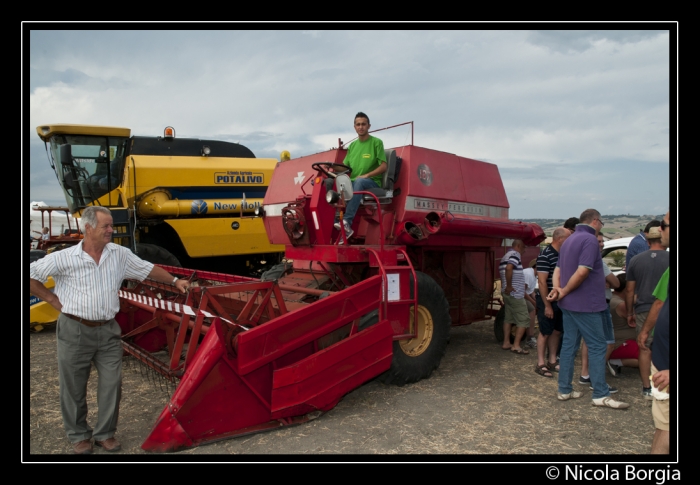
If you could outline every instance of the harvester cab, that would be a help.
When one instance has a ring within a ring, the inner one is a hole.
[[[122,327],[125,352],[178,385],[142,448],[154,451],[173,451],[217,440],[302,423],[332,409],[344,395],[373,378],[401,386],[429,377],[445,354],[451,327],[491,318],[494,282],[498,270],[494,259],[504,253],[509,239],[521,239],[533,247],[545,238],[540,226],[509,220],[507,198],[496,165],[409,144],[388,150],[389,167],[381,188],[353,193],[350,173],[342,163],[346,153],[341,142],[336,149],[279,163],[272,175],[269,188],[256,212],[265,227],[271,244],[284,246],[286,261],[257,279],[166,266],[167,270],[193,282],[189,294],[179,295],[166,285],[150,281],[122,288],[119,322]],[[354,220],[351,239],[333,226],[351,196],[362,195],[363,203]],[[153,355],[167,348],[168,359],[162,361]]]

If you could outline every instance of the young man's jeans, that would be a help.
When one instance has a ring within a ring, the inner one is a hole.
[[[572,385],[575,355],[580,347],[581,337],[585,340],[588,348],[590,381],[593,388],[592,399],[605,397],[610,395],[608,385],[605,379],[605,356],[607,347],[604,329],[606,322],[606,310],[599,312],[576,312],[562,309],[564,330],[562,348],[560,358],[560,369],[558,381],[558,392],[562,394],[571,393],[573,389]]]
[[[363,196],[362,194],[354,195],[347,204],[345,213],[343,218],[349,226],[351,226]],[[358,191],[366,191],[369,189],[379,187],[373,179],[369,178],[357,178],[353,183],[353,192]]]

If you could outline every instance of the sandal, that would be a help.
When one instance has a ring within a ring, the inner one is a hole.
[[[551,363],[547,362],[546,365],[548,369],[552,372],[559,372],[559,364],[557,363]]]
[[[549,370],[546,364],[542,365],[539,365],[535,367],[535,372],[539,375],[548,378],[553,378],[553,375]]]
[[[526,350],[521,348],[522,349],[511,349],[511,353],[512,352],[519,355],[528,355],[529,353],[530,352]]]

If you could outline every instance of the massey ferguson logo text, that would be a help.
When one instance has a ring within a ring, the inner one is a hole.
[[[475,215],[485,215],[485,208],[481,206],[464,203],[440,201],[428,199],[414,199],[414,209],[430,210],[445,211],[449,211],[453,213],[457,213]]]
[[[243,171],[229,171],[225,172],[219,172],[215,173],[215,184],[240,185],[264,185],[264,176],[262,173],[258,173]]]

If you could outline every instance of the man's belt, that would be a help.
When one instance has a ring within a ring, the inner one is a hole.
[[[82,324],[91,327],[98,327],[106,324],[112,321],[110,320],[90,320],[83,318],[70,314],[63,312],[65,316]]]

